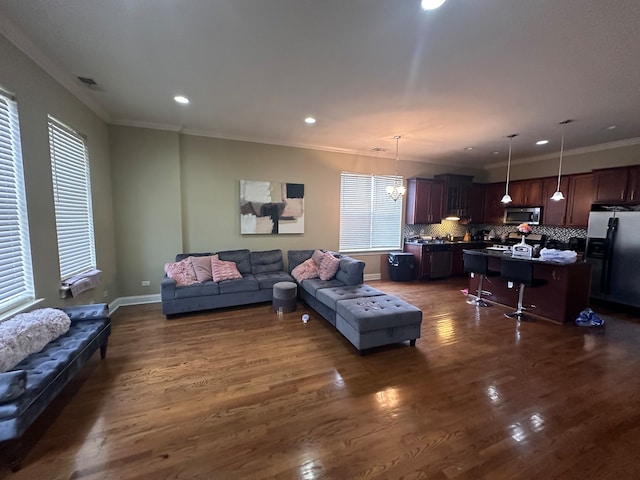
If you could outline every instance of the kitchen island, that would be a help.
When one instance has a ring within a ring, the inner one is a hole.
[[[574,321],[582,310],[589,306],[590,281],[591,264],[581,261],[565,264],[541,260],[537,258],[527,259],[517,258],[518,261],[533,263],[533,279],[544,281],[541,285],[533,287],[525,287],[523,303],[527,314],[558,323],[569,323]],[[483,291],[491,292],[483,294],[483,300],[516,309],[520,284],[511,284],[499,276],[502,261],[504,257],[513,258],[510,252],[506,252],[483,249],[477,250],[464,250],[464,253],[488,256],[488,264],[489,270],[498,274],[488,276],[483,282]],[[477,292],[478,287],[479,275],[470,276],[469,293]]]

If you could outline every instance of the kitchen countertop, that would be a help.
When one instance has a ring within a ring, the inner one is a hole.
[[[584,263],[584,261],[580,260],[570,263],[565,263],[543,260],[538,257],[531,258],[531,259],[519,257],[513,257],[510,250],[501,251],[493,250],[484,249],[468,249],[463,250],[463,253],[467,253],[499,258],[507,258],[527,262],[532,262],[538,264],[543,264],[557,266],[565,266],[569,267],[577,264]]]
[[[405,240],[404,244],[423,245],[456,245],[462,244],[464,245],[483,244],[492,243],[487,241],[471,241],[455,240],[451,241],[447,240]]]

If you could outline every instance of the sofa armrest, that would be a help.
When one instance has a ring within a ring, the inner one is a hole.
[[[24,393],[26,386],[27,372],[23,370],[17,370],[0,373],[0,404],[14,400],[19,397]]]
[[[109,318],[109,312],[108,305],[103,303],[99,304],[94,304],[82,305],[63,307],[61,310],[67,314],[72,322],[87,320],[104,319]]]
[[[161,300],[175,300],[176,281],[173,279],[166,276],[162,279],[161,286]]]
[[[348,256],[341,256],[338,270],[336,273],[336,279],[349,286],[362,284],[364,281],[364,273],[365,263]]]

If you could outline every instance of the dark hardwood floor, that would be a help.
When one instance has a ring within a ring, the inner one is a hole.
[[[113,331],[106,360],[95,357],[25,435],[22,469],[14,474],[3,464],[0,476],[15,479],[539,479],[640,479],[640,324],[635,316],[595,310],[606,320],[605,328],[593,329],[540,321],[520,324],[504,317],[501,306],[478,309],[467,304],[461,291],[468,283],[463,279],[419,283],[368,282],[373,286],[411,302],[423,310],[422,336],[414,348],[406,344],[380,348],[362,357],[336,330],[303,304],[279,321],[267,304],[186,315],[167,322],[158,304],[119,308],[113,315]],[[312,319],[304,326],[300,314],[309,313]]]

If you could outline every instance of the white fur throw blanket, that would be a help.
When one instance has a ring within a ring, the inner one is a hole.
[[[0,323],[0,372],[8,371],[29,355],[40,351],[50,342],[68,331],[71,323],[67,314],[60,310],[51,308],[44,308],[20,314]]]

